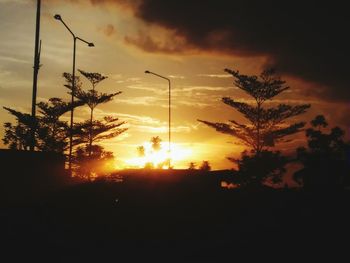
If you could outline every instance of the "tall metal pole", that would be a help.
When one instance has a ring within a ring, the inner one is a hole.
[[[169,100],[169,108],[168,113],[169,119],[168,130],[168,134],[169,146],[168,144],[169,158],[168,162],[169,170],[171,167],[171,83],[170,79],[156,73],[146,70],[145,73],[147,74],[151,74],[161,78],[167,80],[169,85],[169,92],[168,96]]]
[[[76,44],[77,40],[81,40],[80,41],[85,43],[90,47],[94,47],[94,44],[83,39],[75,35],[71,29],[68,26],[62,19],[62,18],[59,14],[55,14],[54,18],[62,23],[71,34],[73,38],[74,42],[73,51],[73,59],[72,80],[72,93],[71,100],[72,106],[70,120],[70,129],[69,158],[69,169],[71,172],[72,164],[72,159],[73,139],[73,128],[74,122],[73,120],[74,110],[73,103],[74,105],[75,87],[75,78],[76,58]]]
[[[71,105],[74,105],[75,87],[75,70],[76,64],[75,66],[76,58],[76,38],[74,35],[73,59],[72,80],[72,88]],[[73,140],[73,122],[74,108],[73,106],[71,110],[70,123],[70,138],[69,157],[69,169],[71,172],[72,164],[72,158]]]
[[[169,150],[169,170],[171,167],[171,84],[170,79],[166,79],[168,80],[169,88],[169,146],[168,144]]]
[[[36,125],[35,121],[36,117],[36,106],[37,88],[37,84],[39,68],[40,67],[39,63],[39,55],[40,57],[39,49],[40,27],[41,4],[41,0],[37,0],[37,4],[36,25],[35,43],[34,56],[34,64],[33,79],[33,83],[32,104],[32,119],[33,121],[31,129],[31,139],[30,150],[33,151],[35,150],[35,137]]]

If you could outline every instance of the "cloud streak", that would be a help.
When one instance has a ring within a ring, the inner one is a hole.
[[[216,78],[232,78],[232,75],[226,74],[199,74],[196,76],[201,77]]]
[[[136,115],[120,113],[112,113],[104,111],[100,109],[96,109],[95,115],[97,118],[101,118],[105,116],[110,115],[117,117],[122,121],[126,121],[130,131],[136,131],[144,133],[161,134],[168,133],[168,123],[148,116]],[[172,132],[177,133],[189,133],[193,130],[197,129],[197,127],[188,125],[176,125],[172,127]]]

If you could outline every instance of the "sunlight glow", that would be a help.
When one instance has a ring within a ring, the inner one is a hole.
[[[152,143],[146,142],[142,144],[145,149],[145,156],[142,157],[132,158],[125,161],[127,167],[130,168],[145,168],[143,167],[168,169],[169,152],[168,151],[168,142],[161,142],[161,148],[158,152],[152,149]],[[171,143],[171,157],[170,155],[171,162],[171,166],[176,166],[177,162],[187,159],[192,156],[192,150],[190,149],[184,148],[179,145],[175,143]]]

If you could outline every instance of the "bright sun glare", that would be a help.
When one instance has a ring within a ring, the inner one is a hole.
[[[156,168],[161,168],[166,169],[168,168],[169,152],[169,147],[167,142],[161,142],[161,149],[158,151],[153,150],[151,142],[146,142],[142,144],[145,149],[145,154],[141,157],[133,158],[126,160],[126,165],[130,168],[143,168],[149,166]],[[171,153],[170,157],[171,161],[171,166],[176,166],[177,162],[187,159],[192,155],[192,150],[184,148],[179,145],[175,143],[171,143]]]

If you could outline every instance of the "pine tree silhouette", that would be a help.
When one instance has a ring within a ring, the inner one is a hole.
[[[258,155],[265,149],[273,146],[278,142],[282,141],[284,137],[297,133],[305,126],[305,122],[297,122],[289,125],[285,123],[285,120],[299,115],[305,112],[311,105],[305,104],[294,106],[283,104],[273,107],[267,108],[263,107],[266,101],[271,100],[276,96],[290,88],[281,79],[275,76],[273,70],[264,70],[259,77],[255,76],[249,76],[241,74],[237,71],[226,69],[225,71],[234,77],[234,84],[253,98],[254,102],[253,105],[235,100],[225,96],[222,100],[225,104],[233,108],[242,114],[247,119],[249,123],[240,123],[234,120],[230,120],[229,123],[218,123],[202,120],[198,120],[222,133],[231,135],[241,140],[244,144],[248,146]]]

